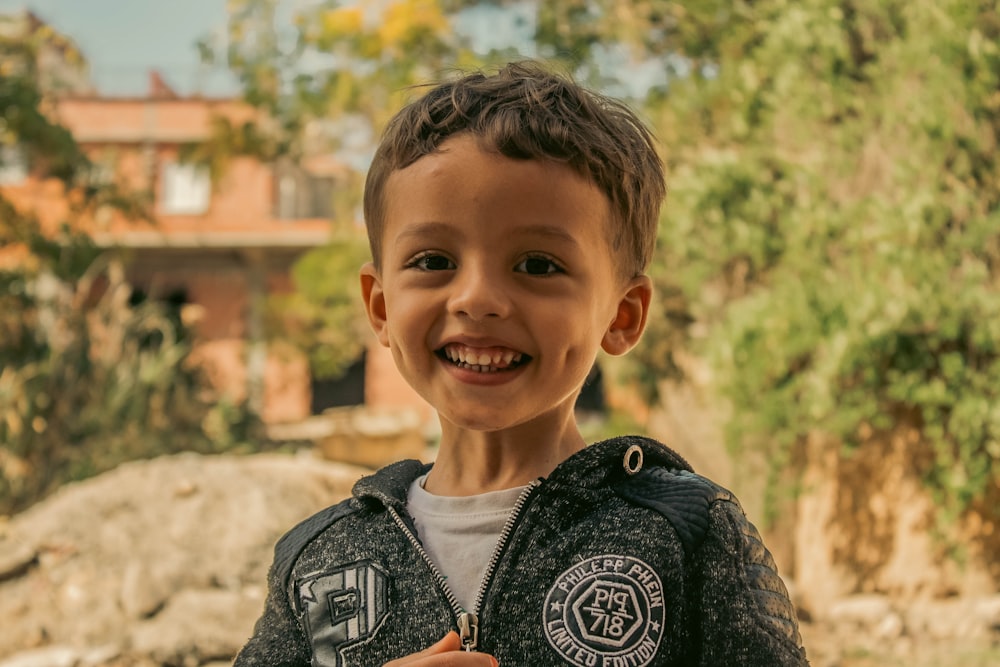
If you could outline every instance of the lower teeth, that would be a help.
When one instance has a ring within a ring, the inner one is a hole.
[[[498,369],[492,367],[486,366],[466,364],[461,364],[464,368],[478,372],[484,373],[489,372],[496,372]]]

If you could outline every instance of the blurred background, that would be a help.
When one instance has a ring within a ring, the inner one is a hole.
[[[406,386],[367,329],[357,294],[357,269],[368,253],[360,207],[363,178],[382,125],[427,82],[529,56],[628,102],[658,135],[669,178],[652,275],[658,294],[641,348],[623,359],[600,358],[577,408],[588,438],[643,431],[673,446],[702,473],[735,490],[773,552],[799,610],[807,650],[814,666],[981,666],[1000,664],[1000,7],[995,0],[697,0],[176,0],[0,1],[0,666],[228,665],[262,608],[264,578],[274,540],[297,521],[343,497],[363,472],[398,457],[433,458],[438,429],[433,414]]]

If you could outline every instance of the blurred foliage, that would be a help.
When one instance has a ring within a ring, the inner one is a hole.
[[[239,406],[212,403],[199,376],[185,364],[189,348],[179,337],[179,328],[159,303],[130,304],[132,289],[125,281],[120,261],[95,246],[75,221],[109,205],[133,217],[148,217],[147,199],[109,185],[96,185],[90,175],[91,163],[66,129],[52,122],[44,112],[45,100],[35,85],[30,46],[4,42],[4,55],[23,57],[20,73],[0,76],[0,116],[3,122],[3,142],[22,152],[32,178],[61,180],[70,205],[69,218],[57,233],[45,232],[30,212],[16,208],[0,190],[0,390],[0,515],[19,511],[66,482],[99,473],[123,461],[184,450],[217,451],[242,441],[241,429],[250,423]]]
[[[217,452],[242,443],[249,420],[240,406],[214,402],[197,372],[184,364],[190,348],[178,338],[177,328],[160,304],[149,302],[130,306],[131,286],[125,282],[120,262],[96,253],[86,237],[66,233],[58,242],[58,259],[71,263],[92,258],[82,275],[61,279],[45,269],[32,276],[18,271],[0,271],[0,332],[0,493],[0,514],[18,512],[67,481],[82,479],[109,469],[124,461],[183,451]],[[42,257],[43,268],[51,260]]]
[[[272,137],[266,159],[278,154],[297,158],[305,154],[337,149],[345,138],[342,124],[360,120],[371,130],[378,130],[412,93],[410,86],[434,79],[446,69],[479,64],[469,49],[457,38],[442,5],[434,0],[393,0],[377,3],[344,3],[328,0],[305,4],[291,16],[277,16],[283,4],[276,0],[233,0],[228,3],[229,22],[225,45],[205,39],[198,46],[206,62],[224,62],[242,82],[244,99],[267,114],[258,129],[261,134]],[[240,150],[234,141],[230,150]]]
[[[920,466],[943,507],[954,515],[1000,480],[1000,227],[997,140],[1000,123],[1000,19],[996,0],[808,0],[800,1],[537,0],[527,44],[483,48],[456,29],[457,17],[475,7],[493,10],[525,3],[469,0],[389,0],[377,3],[318,1],[290,20],[291,31],[277,31],[275,0],[234,0],[226,61],[243,78],[247,99],[274,117],[281,154],[299,156],[305,148],[337,150],[351,120],[377,132],[419,83],[435,80],[452,67],[463,69],[510,59],[520,50],[557,63],[585,82],[625,96],[647,117],[664,144],[670,191],[661,226],[660,250],[651,271],[660,295],[633,367],[652,402],[662,380],[683,377],[681,356],[692,355],[711,364],[718,391],[731,403],[730,443],[765,451],[776,472],[787,466],[808,433],[824,433],[848,456],[867,439],[891,432],[901,414],[921,429]],[[357,283],[348,263],[334,264],[335,244],[327,252],[331,267],[320,269],[322,254],[310,257],[298,277],[312,304],[343,303],[334,294]],[[348,330],[347,322],[311,316],[299,321]],[[328,147],[307,130],[318,125],[331,131]],[[203,45],[206,58],[219,53]]]
[[[712,361],[722,389],[733,405],[729,442],[765,449],[776,471],[786,465],[809,431],[824,433],[845,445],[845,455],[869,438],[891,432],[899,415],[908,415],[922,431],[918,462],[944,511],[954,515],[1000,480],[1000,171],[997,150],[1000,121],[1000,16],[997,3],[959,0],[813,0],[796,4],[777,0],[717,6],[687,2],[677,21],[712,29],[690,32],[676,44],[678,54],[691,58],[690,76],[673,80],[668,96],[649,107],[668,153],[670,193],[662,225],[656,282],[667,289],[680,289],[691,315],[689,346]],[[668,371],[655,336],[639,357],[656,373]]]
[[[294,292],[270,297],[267,335],[289,341],[307,353],[313,377],[319,379],[337,378],[352,363],[359,358],[370,335],[366,316],[359,295],[358,269],[369,257],[367,245],[362,238],[345,236],[306,254],[293,267]]]

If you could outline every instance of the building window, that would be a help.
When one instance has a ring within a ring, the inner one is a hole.
[[[333,213],[334,178],[310,174],[299,169],[283,166],[276,169],[275,180],[275,217],[284,220],[308,218],[331,218]]]
[[[160,208],[162,213],[178,215],[194,215],[204,213],[208,210],[211,192],[211,183],[209,174],[207,169],[198,165],[174,163],[169,163],[164,165],[162,173],[162,198]]]
[[[28,168],[26,156],[24,151],[20,146],[12,145],[4,145],[0,147],[0,185],[14,185],[22,183],[28,178]]]

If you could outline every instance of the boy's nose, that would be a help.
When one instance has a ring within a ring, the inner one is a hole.
[[[464,316],[476,321],[492,317],[505,317],[510,314],[511,304],[508,295],[498,279],[484,270],[473,267],[462,267],[453,283],[454,291],[449,301],[449,309],[451,313]]]

